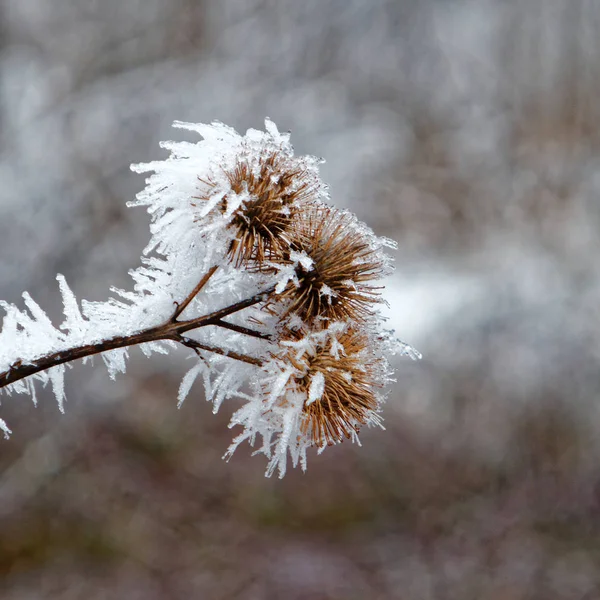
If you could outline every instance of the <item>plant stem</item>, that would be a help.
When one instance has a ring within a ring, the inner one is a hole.
[[[178,304],[176,309],[171,318],[173,322],[177,320],[193,299],[202,289],[206,284],[218,268],[218,265],[215,265],[203,276],[197,285],[188,296],[181,304]]]
[[[0,373],[0,389],[31,375],[71,361],[112,350],[155,341],[168,340],[175,341],[194,349],[202,349],[224,355],[237,360],[257,365],[263,364],[260,359],[200,343],[182,336],[187,331],[211,325],[219,326],[257,337],[266,338],[266,335],[243,327],[224,322],[222,318],[256,304],[268,297],[275,290],[273,286],[260,293],[204,316],[184,321],[177,321],[176,318],[189,303],[193,295],[188,296],[182,305],[178,305],[173,315],[165,323],[128,336],[118,336],[92,344],[86,344],[47,355],[26,364],[18,360],[7,370]],[[201,286],[197,286],[198,292]]]
[[[214,325],[233,331],[261,339],[267,340],[271,339],[271,335],[254,330],[246,327],[220,320]]]
[[[193,339],[181,336],[178,340],[184,346],[194,349],[195,351],[204,350],[225,356],[239,361],[258,366],[262,366],[263,362],[261,359],[238,353],[234,351],[224,349],[206,344]]]

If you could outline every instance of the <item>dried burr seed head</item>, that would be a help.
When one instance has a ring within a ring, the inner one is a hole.
[[[288,247],[287,238],[290,230],[294,227],[299,213],[306,205],[318,200],[323,186],[318,177],[311,159],[294,157],[276,149],[263,149],[257,154],[256,149],[238,154],[234,166],[221,168],[229,187],[218,206],[222,213],[227,212],[230,195],[235,194],[244,198],[234,211],[230,223],[236,234],[227,253],[236,267],[246,266],[262,269],[265,262],[279,258]],[[214,193],[219,193],[219,185],[215,179],[202,180],[209,189],[195,200],[208,201]]]
[[[373,315],[371,304],[381,302],[378,286],[374,286],[370,283],[382,277],[385,271],[385,258],[373,245],[366,231],[357,226],[356,220],[351,214],[328,207],[311,207],[301,218],[296,227],[290,247],[294,253],[309,257],[309,261],[298,261],[295,269],[296,281],[291,281],[277,299],[290,302],[283,316],[296,315],[306,323],[311,323],[317,320],[363,322]],[[291,260],[288,252],[286,259]]]
[[[339,336],[328,336],[324,342],[316,344],[312,351],[306,353],[299,359],[294,354],[295,350],[291,349],[286,358],[298,371],[299,375],[293,377],[290,383],[294,390],[303,393],[307,399],[304,403],[300,428],[301,433],[307,437],[312,445],[319,447],[336,444],[357,434],[361,425],[379,422],[378,410],[380,402],[375,390],[383,386],[387,362],[375,353],[371,341],[366,335],[355,330],[348,329]],[[315,399],[311,397],[315,384],[320,386],[320,396]]]

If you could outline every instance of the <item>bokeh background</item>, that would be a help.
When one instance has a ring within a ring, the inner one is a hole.
[[[398,239],[397,271],[389,285],[390,317],[400,336],[424,353],[423,361],[397,360],[397,380],[385,409],[386,431],[363,431],[361,449],[345,444],[309,458],[309,472],[289,472],[284,480],[264,479],[265,460],[243,447],[228,464],[220,460],[233,434],[226,427],[233,405],[214,416],[198,388],[177,411],[175,390],[187,366],[184,353],[147,360],[134,351],[127,375],[111,383],[103,368],[76,365],[67,378],[68,410],[64,417],[48,395],[34,408],[28,399],[2,396],[1,414],[15,434],[0,444],[0,597],[4,599],[207,599],[590,600],[600,598],[600,22],[600,3],[586,0],[2,0],[0,8],[0,298],[15,303],[27,289],[54,318],[61,319],[56,273],[63,273],[80,299],[105,300],[110,285],[125,287],[148,237],[146,212],[124,206],[144,184],[128,164],[166,156],[157,142],[188,135],[170,128],[172,120],[222,121],[240,130],[262,126],[265,115],[292,132],[296,151],[326,157],[323,173],[335,204],[352,209],[380,234]]]

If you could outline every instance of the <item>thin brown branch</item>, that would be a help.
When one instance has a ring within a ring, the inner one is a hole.
[[[215,323],[216,327],[217,326],[246,335],[266,340],[271,340],[271,335],[254,330],[246,327],[224,321],[220,320]]]
[[[68,349],[42,357],[27,364],[17,361],[17,363],[6,371],[0,373],[0,388],[4,387],[31,375],[74,360],[116,349],[163,339],[169,339],[170,336],[163,335],[164,326],[159,326],[128,336],[119,336],[93,344],[84,345]]]
[[[276,286],[272,286],[264,291],[251,297],[219,310],[202,317],[197,318],[172,324],[170,326],[174,333],[182,333],[206,325],[215,325],[225,317],[229,315],[259,303],[267,298],[274,290]]]
[[[175,322],[191,302],[203,288],[218,268],[216,264],[204,275],[196,286],[183,302],[180,304],[177,303],[177,307],[172,316],[170,321]]]
[[[0,388],[5,387],[29,376],[62,364],[112,350],[155,341],[170,340],[182,343],[184,333],[191,330],[210,325],[223,326],[222,318],[256,304],[262,301],[273,292],[274,286],[263,292],[202,317],[180,322],[170,319],[162,324],[128,336],[118,336],[92,344],[88,344],[68,349],[45,356],[26,364],[19,359],[7,370],[0,373]],[[261,360],[207,345],[203,349],[256,365],[262,364]],[[253,330],[248,329],[245,333]]]
[[[183,336],[179,336],[178,341],[185,346],[196,350],[204,350],[224,356],[246,363],[258,366],[262,366],[263,362],[261,359],[242,354],[234,351],[224,349],[206,344]]]

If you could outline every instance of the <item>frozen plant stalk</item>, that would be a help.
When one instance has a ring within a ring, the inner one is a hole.
[[[161,145],[172,153],[167,160],[132,166],[135,171],[152,173],[132,206],[146,206],[151,216],[151,237],[138,269],[132,271],[133,291],[113,289],[114,296],[104,303],[82,302],[80,306],[63,277],[57,275],[64,306],[65,321],[56,328],[31,296],[24,294],[25,310],[2,302],[5,313],[0,334],[0,391],[30,394],[35,403],[35,381],[50,384],[63,411],[65,364],[100,353],[112,378],[124,371],[128,346],[139,345],[144,353],[166,352],[178,343],[192,349],[196,359],[180,385],[179,404],[183,402],[198,375],[203,379],[206,396],[217,410],[224,400],[234,398],[244,401],[229,425],[243,428],[227,451],[227,457],[246,439],[270,459],[266,473],[284,475],[288,458],[306,468],[306,450],[313,445],[320,451],[347,438],[356,441],[361,425],[379,425],[384,385],[391,380],[387,356],[398,351],[416,359],[419,353],[389,336],[377,309],[381,301],[379,280],[390,271],[390,260],[384,249],[394,243],[377,237],[351,214],[327,205],[328,195],[318,173],[318,159],[294,156],[288,134],[281,134],[269,119],[264,132],[250,129],[244,137],[220,123],[205,125],[175,122],[175,126],[195,131],[204,138],[197,143],[167,142]],[[7,437],[10,431],[1,419],[0,426]]]

